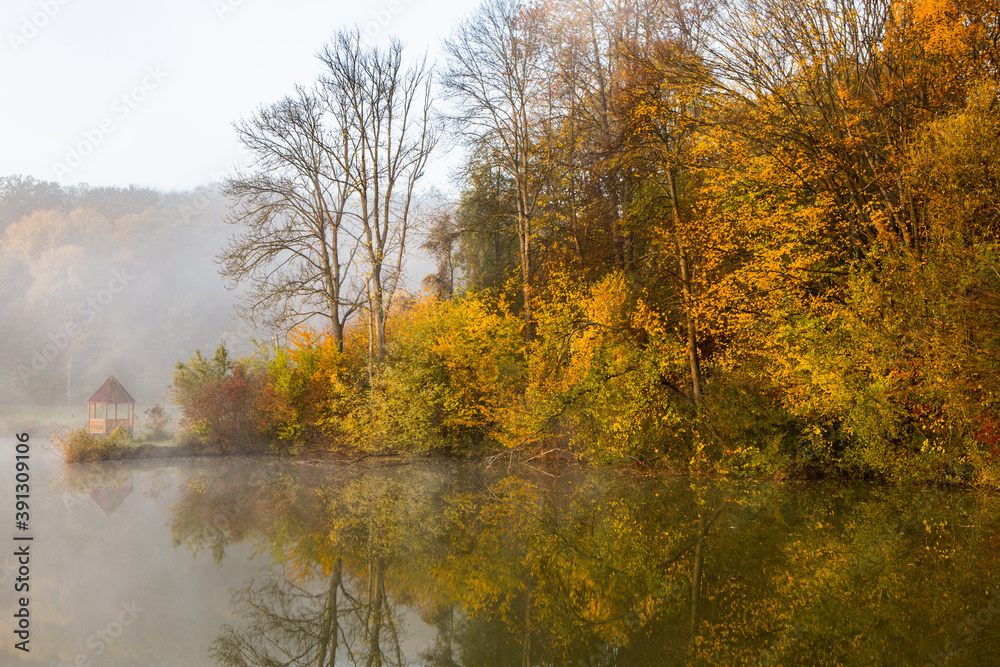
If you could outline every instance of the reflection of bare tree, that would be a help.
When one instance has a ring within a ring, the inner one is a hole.
[[[344,570],[341,559],[337,559],[330,575],[324,578],[316,577],[312,583],[324,582],[322,586],[310,586],[283,579],[270,579],[237,591],[233,599],[236,612],[246,620],[246,626],[240,629],[230,625],[225,626],[211,648],[211,656],[223,667],[263,667],[292,666],[331,667],[336,664],[338,653],[351,664],[378,667],[405,664],[398,630],[399,616],[385,590],[385,560],[374,555],[369,559],[367,581],[355,582]]]
[[[434,667],[458,667],[459,663],[455,660],[455,638],[456,622],[455,605],[446,605],[438,608],[428,615],[424,616],[424,620],[433,624],[438,629],[434,644],[428,649],[420,653],[420,657],[424,664]]]

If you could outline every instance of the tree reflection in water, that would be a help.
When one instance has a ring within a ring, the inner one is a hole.
[[[384,559],[377,557],[370,563],[372,576],[363,590],[350,591],[344,577],[341,559],[337,559],[332,572],[326,580],[325,590],[312,591],[294,582],[272,578],[259,584],[253,582],[234,596],[234,606],[238,614],[248,622],[241,631],[230,625],[225,626],[209,653],[221,665],[236,667],[251,665],[312,665],[323,667],[335,665],[338,655],[356,665],[405,665],[401,649],[397,619],[385,590],[384,579]]]
[[[183,482],[171,523],[175,544],[210,550],[221,563],[228,544],[242,541],[274,556],[277,576],[249,583],[232,598],[237,619],[222,629],[211,651],[219,665],[400,665],[409,662],[442,666],[561,664],[613,665],[684,664],[877,664],[885,658],[915,664],[941,648],[955,624],[987,603],[991,591],[1000,590],[1000,577],[993,567],[998,543],[998,498],[967,493],[950,496],[916,514],[908,509],[913,490],[807,485],[782,488],[767,484],[717,485],[690,479],[640,480],[603,473],[565,472],[564,478],[493,473],[476,466],[350,469],[322,466],[234,465]],[[976,664],[1000,648],[996,634],[982,630],[950,664]],[[862,568],[850,556],[869,553]]]
[[[574,662],[613,654],[618,647],[643,634],[654,619],[669,618],[672,652],[686,655],[698,602],[686,600],[683,590],[697,590],[699,570],[707,552],[704,541],[723,508],[719,502],[701,507],[687,489],[635,488],[608,477],[580,474],[566,487],[466,468],[461,473],[417,467],[402,470],[324,471],[272,468],[268,473],[235,464],[223,472],[188,480],[172,518],[173,541],[197,551],[207,547],[221,563],[229,543],[246,541],[272,553],[285,576],[251,583],[233,596],[234,610],[244,622],[226,626],[212,648],[219,665],[328,665],[338,659],[361,665],[404,664],[407,627],[418,624],[430,639],[422,649],[409,647],[410,658],[432,665],[527,664],[556,657]]]

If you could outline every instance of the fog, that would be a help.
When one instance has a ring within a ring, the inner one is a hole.
[[[249,353],[253,348],[252,338],[267,334],[233,318],[237,294],[227,290],[213,260],[233,229],[224,222],[227,204],[215,188],[207,187],[188,192],[161,192],[146,188],[64,187],[14,175],[0,180],[0,404],[83,406],[92,393],[113,373],[137,400],[141,407],[165,400],[175,362],[188,359],[198,349],[210,353],[220,341],[236,353]]]
[[[166,520],[178,494],[177,481],[193,466],[188,462],[162,467],[81,466],[68,469],[36,448],[43,444],[34,438],[32,511],[34,516],[30,583],[32,626],[30,654],[15,650],[11,641],[0,650],[0,665],[31,664],[48,666],[74,663],[81,654],[88,659],[77,664],[126,666],[174,664],[208,665],[207,649],[219,627],[229,619],[228,605],[229,591],[268,567],[268,558],[251,560],[252,550],[248,545],[232,545],[233,567],[220,568],[207,551],[194,556],[188,549],[173,547]],[[126,486],[114,503],[101,505],[95,490]],[[0,557],[0,579],[17,565],[14,556]],[[9,507],[13,500],[13,486],[1,495]],[[13,439],[0,438],[6,451],[13,451]],[[1,464],[6,475],[14,472],[9,458]],[[114,636],[97,634],[111,626]],[[121,618],[125,623],[112,625]]]
[[[85,411],[85,401],[113,374],[138,402],[139,415],[154,402],[169,402],[169,387],[176,362],[188,360],[197,350],[210,354],[221,341],[233,354],[251,354],[257,341],[271,341],[276,334],[236,316],[241,290],[229,291],[215,260],[237,228],[225,221],[231,203],[212,185],[185,192],[166,192],[140,187],[65,187],[21,175],[0,178],[0,405],[73,406]],[[419,252],[420,237],[414,233],[409,244],[404,288],[418,292],[421,278],[434,269],[430,260]],[[439,195],[425,200],[424,209],[441,203]]]

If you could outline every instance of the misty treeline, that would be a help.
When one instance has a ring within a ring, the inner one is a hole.
[[[325,333],[299,329],[272,355],[222,363],[201,357],[179,367],[177,379],[192,397],[200,376],[223,385],[238,376],[253,428],[287,447],[311,441],[367,451],[464,450],[475,442],[512,449],[557,447],[597,460],[771,473],[829,471],[896,479],[946,479],[997,484],[1000,269],[997,265],[1000,19],[994,4],[977,0],[741,1],[487,0],[444,41],[445,58],[435,71],[400,58],[401,47],[374,48],[349,31],[340,33],[320,56],[325,68],[316,85],[262,110],[239,131],[259,163],[229,182],[228,193],[243,203],[243,237],[224,254],[229,278],[259,286],[254,315],[267,311],[292,326],[295,315],[324,312],[331,324]],[[467,148],[459,202],[433,211],[422,241],[440,265],[424,282],[435,294],[403,308],[391,291],[411,225],[410,194],[437,131]]]
[[[240,352],[252,350],[248,329],[231,318],[234,300],[220,281],[212,258],[230,231],[223,222],[227,202],[216,189],[164,193],[145,188],[67,187],[22,176],[0,177],[0,312],[3,318],[0,339],[0,404],[77,406],[85,416],[87,399],[113,373],[143,406],[167,400],[174,361],[221,339]]]

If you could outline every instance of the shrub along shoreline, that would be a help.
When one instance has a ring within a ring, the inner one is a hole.
[[[334,336],[304,329],[291,332],[286,346],[261,348],[251,357],[233,359],[221,344],[210,358],[199,353],[175,368],[173,396],[184,412],[180,440],[189,451],[228,453],[258,452],[263,442],[275,453],[293,455],[307,449],[345,457],[429,455],[476,458],[503,453],[526,461],[545,452],[603,466],[769,478],[841,477],[903,483],[947,483],[997,488],[1000,475],[996,437],[974,419],[921,420],[918,410],[902,416],[889,390],[878,401],[862,394],[842,405],[818,395],[802,397],[803,387],[767,370],[763,363],[719,364],[706,369],[703,394],[697,404],[690,398],[683,336],[668,326],[618,274],[591,285],[552,280],[546,294],[539,295],[534,336],[526,342],[521,318],[503,299],[484,294],[410,302],[395,315],[385,358],[377,362],[368,353],[366,330],[348,330],[341,348]]]
[[[179,442],[166,436],[147,435],[143,436],[134,436],[122,427],[118,426],[112,433],[105,436],[91,434],[86,427],[71,428],[52,433],[51,442],[59,454],[67,463],[97,462],[136,459],[177,458],[223,454],[194,441]],[[271,451],[265,444],[257,447],[244,449],[240,454],[263,454]]]
[[[210,358],[199,353],[175,367],[173,393],[184,414],[173,445],[132,439],[124,431],[99,439],[79,429],[53,439],[67,461],[271,453],[348,459],[434,456],[477,459],[503,455],[522,462],[543,458],[628,469],[764,478],[832,477],[915,484],[942,483],[1000,488],[1000,452],[986,412],[946,414],[943,399],[927,393],[920,404],[912,384],[851,392],[851,384],[864,369],[843,367],[838,378],[829,372],[818,389],[815,376],[780,374],[762,354],[707,367],[701,399],[692,400],[682,334],[670,327],[619,274],[591,285],[554,280],[535,306],[535,335],[528,341],[523,334],[523,320],[503,298],[474,293],[443,300],[430,297],[406,304],[395,314],[384,359],[371,358],[364,329],[349,329],[342,343],[329,334],[302,329],[291,332],[285,346],[259,347],[251,357],[233,359],[221,344]]]

